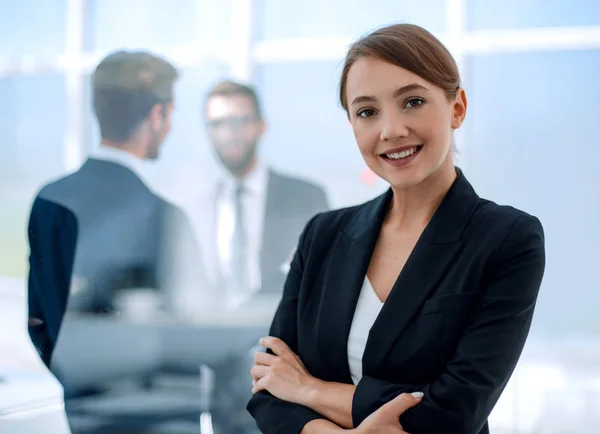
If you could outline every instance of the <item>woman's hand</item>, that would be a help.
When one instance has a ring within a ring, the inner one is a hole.
[[[400,423],[399,418],[404,412],[420,403],[423,395],[422,393],[418,392],[412,394],[406,393],[401,394],[391,401],[382,406],[363,421],[358,427],[351,431],[355,434],[407,434]]]
[[[256,354],[254,360],[255,364],[251,369],[251,374],[253,378],[253,386],[252,393],[255,394],[262,390],[266,390],[279,399],[289,402],[301,404],[307,401],[308,397],[319,381],[309,373],[298,356],[280,339],[273,337],[266,337],[260,340],[260,345],[270,349],[275,355],[261,352]]]

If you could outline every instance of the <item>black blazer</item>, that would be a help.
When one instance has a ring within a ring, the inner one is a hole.
[[[354,426],[359,425],[369,414],[402,392],[422,391],[425,395],[421,403],[400,417],[407,432],[422,434],[488,434],[487,419],[514,369],[526,340],[545,266],[544,233],[538,219],[516,209],[479,198],[460,170],[458,177],[417,243],[370,332],[363,359],[363,376],[355,391],[352,412]],[[270,333],[284,340],[299,356],[313,376],[329,382],[352,383],[347,358],[347,339],[359,294],[382,222],[392,198],[390,191],[363,205],[318,215],[308,224],[301,238]],[[279,400],[262,391],[250,400],[248,408],[263,433],[299,433],[306,423],[321,416],[308,408]]]
[[[60,285],[53,285],[58,278],[49,271],[42,277],[30,279],[29,290],[30,306],[45,306],[45,320],[52,324],[60,324],[66,307],[77,311],[99,313],[113,311],[114,291],[122,288],[143,287],[176,292],[182,282],[202,285],[202,267],[195,236],[187,219],[182,212],[152,192],[133,171],[119,164],[91,158],[86,161],[79,170],[42,188],[32,208],[30,219],[30,233],[31,255],[30,276],[40,275],[39,267],[45,265],[56,246],[66,243],[71,250],[74,241],[71,229],[63,234],[44,214],[48,208],[61,210],[62,215],[68,215],[77,222],[76,244],[73,258],[60,259],[66,264],[53,271],[62,274],[73,272],[73,281],[70,288],[71,276],[62,278]],[[49,347],[44,345],[44,360],[49,360],[58,330],[53,327]],[[68,221],[63,223],[70,228],[72,224]]]

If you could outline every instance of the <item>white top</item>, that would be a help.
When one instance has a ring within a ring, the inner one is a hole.
[[[240,305],[261,288],[260,253],[262,245],[263,229],[266,207],[266,201],[268,181],[268,169],[259,163],[243,180],[244,194],[242,202],[247,244],[248,274],[251,288],[247,294],[235,295],[241,299],[231,300],[232,305]],[[237,181],[229,176],[222,184],[217,199],[217,242],[219,261],[223,275],[227,278],[231,273],[231,248],[235,227],[235,196]]]
[[[364,352],[370,330],[379,314],[384,303],[379,299],[367,277],[365,277],[355,311],[349,335],[347,348],[349,367],[353,382],[356,386],[362,377],[362,364]]]

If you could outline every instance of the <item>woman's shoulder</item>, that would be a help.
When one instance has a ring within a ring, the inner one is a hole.
[[[514,243],[522,247],[537,245],[542,249],[544,244],[544,230],[541,221],[534,215],[510,205],[501,205],[486,199],[481,199],[472,217],[465,237],[480,244],[486,244],[490,247],[495,246],[505,246]]]
[[[525,211],[510,205],[502,205],[487,199],[480,198],[478,206],[473,216],[472,222],[482,226],[487,226],[488,229],[501,228],[499,227],[510,228],[520,222],[533,227],[537,227],[541,230],[543,230],[541,222],[537,217]]]

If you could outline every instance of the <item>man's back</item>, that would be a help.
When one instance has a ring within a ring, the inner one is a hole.
[[[48,185],[42,189],[39,196],[67,208],[75,214],[78,224],[78,239],[73,271],[75,292],[78,285],[83,285],[88,296],[77,296],[73,307],[78,310],[91,311],[111,310],[112,304],[111,294],[115,289],[133,287],[160,287],[159,271],[162,243],[169,217],[175,213],[172,206],[154,194],[132,170],[117,163],[91,158],[78,171]]]
[[[189,270],[200,260],[191,247],[196,244],[186,219],[179,210],[153,193],[131,169],[117,163],[91,158],[76,172],[44,187],[39,196],[71,210],[77,219],[78,225],[77,245],[73,270],[73,295],[70,300],[70,306],[77,311],[101,312],[110,311],[113,307],[113,295],[115,290],[136,287],[163,289],[170,274],[178,273],[180,279],[185,270]],[[177,256],[169,246],[174,243],[187,244],[187,248],[178,248],[181,254]],[[178,264],[166,264],[167,261],[178,261]]]

